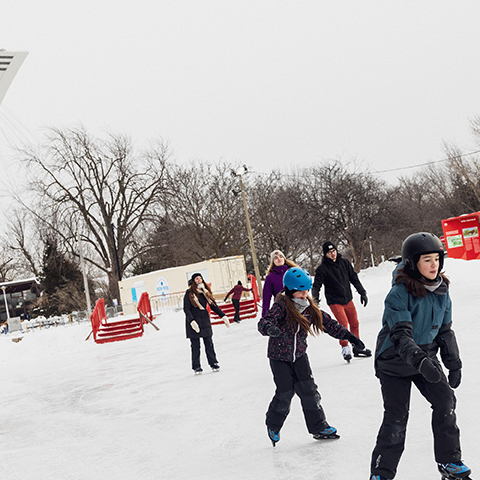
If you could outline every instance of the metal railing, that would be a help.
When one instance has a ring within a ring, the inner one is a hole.
[[[185,293],[184,291],[178,292],[171,293],[164,295],[160,295],[150,296],[150,301],[153,314],[160,314],[164,312],[171,311],[177,312],[178,311],[183,310],[183,301]]]

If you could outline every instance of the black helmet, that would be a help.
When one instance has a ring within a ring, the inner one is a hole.
[[[420,232],[408,236],[404,241],[402,247],[402,260],[406,268],[413,272],[417,272],[417,263],[421,255],[431,253],[439,253],[439,272],[442,271],[444,262],[444,251],[443,246],[439,238],[434,235],[435,234],[424,232]]]

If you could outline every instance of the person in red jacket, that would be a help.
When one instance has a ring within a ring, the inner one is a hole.
[[[236,286],[233,287],[227,294],[224,299],[224,302],[226,302],[229,296],[232,294],[232,303],[235,309],[234,322],[239,323],[240,321],[240,300],[242,293],[248,291],[252,291],[251,287],[250,289],[243,287],[242,282],[239,280]]]

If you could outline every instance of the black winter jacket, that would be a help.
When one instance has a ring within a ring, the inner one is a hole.
[[[259,332],[264,336],[268,336],[267,330],[272,326],[278,327],[282,332],[279,337],[269,337],[267,356],[271,359],[292,362],[296,361],[306,353],[308,334],[298,325],[295,327],[288,323],[285,299],[285,295],[281,293],[276,296],[275,302],[266,315],[259,320],[257,328]],[[325,333],[337,339],[351,341],[352,337],[355,338],[349,331],[326,313],[322,311],[322,321]],[[307,309],[302,315],[311,323],[311,316]]]
[[[210,318],[207,308],[208,301],[202,293],[199,294],[199,302],[204,309],[202,310],[197,306],[193,306],[190,300],[189,293],[190,295],[190,289],[188,289],[185,294],[184,299],[184,310],[186,317],[186,338],[196,338],[212,336],[213,334]],[[226,314],[213,302],[210,306],[211,309],[221,317],[222,317]],[[190,324],[194,319],[200,327],[200,332],[198,333],[192,328]]]
[[[316,269],[312,291],[312,295],[317,304],[319,301],[319,296],[322,285],[325,285],[325,296],[328,305],[334,304],[347,305],[353,298],[350,284],[353,284],[358,293],[361,295],[366,292],[359,279],[350,262],[337,253],[337,259],[334,261],[324,255],[322,262]]]

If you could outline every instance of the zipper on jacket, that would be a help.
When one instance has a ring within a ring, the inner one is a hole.
[[[297,335],[299,332],[300,328],[300,324],[297,324],[297,330],[294,334],[294,340],[293,357],[293,362],[295,362],[296,353],[297,345]]]

